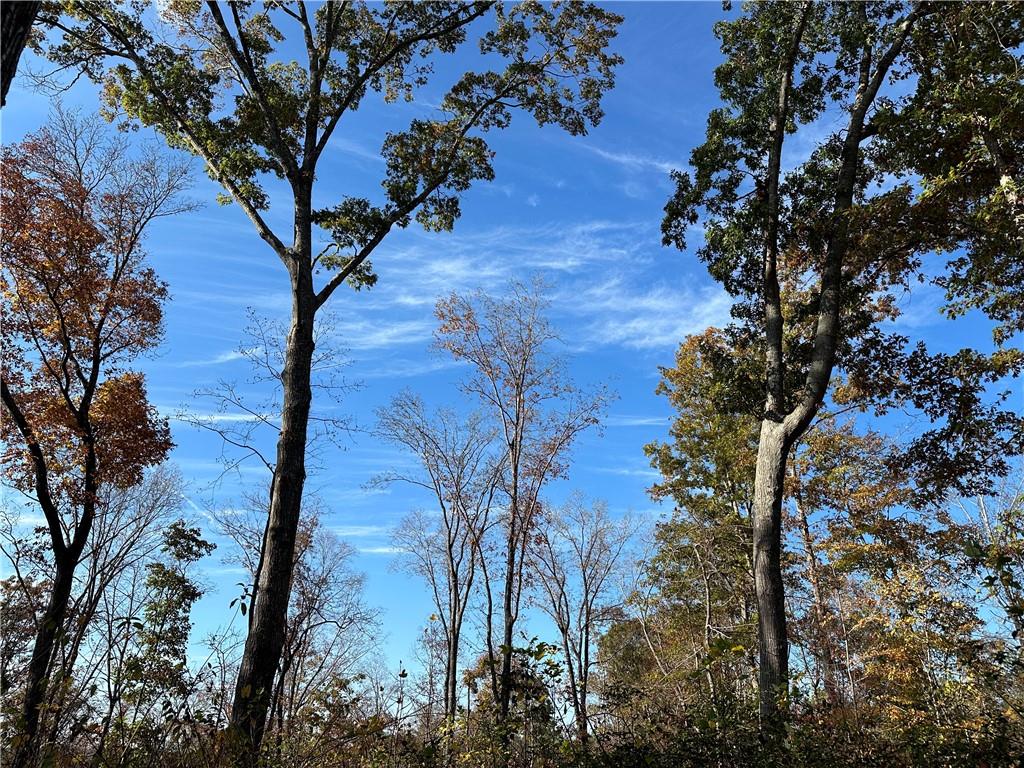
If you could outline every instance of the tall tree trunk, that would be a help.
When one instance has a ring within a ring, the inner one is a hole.
[[[6,97],[17,70],[17,66],[42,3],[34,1],[17,1],[9,0],[0,4],[0,80],[2,80],[2,93],[0,93],[0,106],[6,105]]]
[[[787,414],[783,346],[783,324],[777,271],[778,249],[778,191],[782,146],[792,70],[806,22],[809,3],[804,6],[797,34],[793,37],[772,127],[774,138],[769,159],[768,200],[764,270],[767,394],[756,465],[753,512],[755,585],[759,610],[760,666],[759,708],[764,732],[772,739],[780,735],[784,711],[779,705],[788,688],[788,647],[781,562],[781,510],[788,449],[805,433],[827,393],[839,340],[842,272],[849,244],[849,215],[856,186],[866,116],[884,80],[923,8],[915,2],[872,71],[873,53],[869,35],[859,57],[857,90],[844,137],[833,202],[832,223],[822,272],[813,348],[801,399]],[[866,8],[863,4],[855,7],[862,16],[865,34],[869,31]]]
[[[788,448],[783,425],[766,418],[761,427],[755,475],[753,514],[753,540],[755,589],[758,609],[759,647],[759,710],[763,726],[771,730],[780,718],[781,712],[780,704],[787,694],[789,668],[784,589],[781,566],[782,523],[781,518],[785,465]]]
[[[455,755],[452,749],[452,740],[454,736],[454,727],[458,704],[458,657],[462,616],[458,614],[453,622],[448,652],[445,687],[445,723],[446,727],[445,740],[445,761],[447,765],[453,764]]]
[[[282,372],[283,405],[275,471],[268,522],[262,548],[261,565],[255,587],[250,624],[236,684],[230,724],[236,765],[246,768],[257,764],[275,677],[284,644],[296,540],[305,475],[305,457],[308,421],[311,404],[311,370],[314,347],[313,330],[315,311],[315,297],[309,260],[298,255],[290,268],[293,300],[292,321],[286,345],[284,368]]]
[[[754,582],[759,621],[759,708],[762,731],[772,736],[778,732],[784,711],[779,705],[788,693],[788,647],[783,580],[781,570],[781,514],[786,457],[790,445],[784,420],[786,408],[784,338],[784,324],[778,272],[780,215],[780,183],[783,147],[794,71],[813,3],[805,2],[800,9],[785,57],[780,63],[777,102],[770,124],[772,138],[768,155],[766,182],[766,213],[762,287],[764,295],[764,318],[766,365],[766,397],[757,455],[752,513]]]
[[[62,630],[70,599],[76,558],[69,553],[57,561],[49,602],[39,624],[27,673],[27,689],[22,708],[22,728],[18,745],[11,763],[11,768],[23,768],[33,763],[37,750],[37,737],[41,710],[46,697],[49,678],[48,673],[57,639]]]

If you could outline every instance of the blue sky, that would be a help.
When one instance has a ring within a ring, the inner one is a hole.
[[[577,447],[569,479],[551,487],[551,501],[560,502],[574,489],[607,501],[613,513],[631,511],[650,521],[660,513],[644,492],[655,477],[642,453],[643,444],[666,437],[669,409],[655,393],[659,365],[671,365],[674,348],[685,335],[728,320],[729,300],[693,255],[660,246],[661,209],[670,193],[669,169],[684,166],[691,149],[702,140],[705,114],[718,103],[711,72],[721,59],[711,24],[724,16],[720,3],[617,3],[625,20],[615,47],[625,58],[615,90],[605,97],[605,120],[586,137],[571,137],[556,128],[540,128],[520,113],[509,130],[491,136],[496,179],[464,194],[461,219],[451,234],[424,233],[414,227],[390,236],[373,258],[380,282],[369,292],[338,291],[328,305],[336,327],[332,342],[346,351],[345,378],[362,386],[347,393],[332,414],[350,416],[356,429],[320,452],[319,469],[308,482],[330,509],[324,524],[359,550],[357,566],[367,574],[367,603],[380,607],[386,636],[381,649],[390,661],[412,657],[412,641],[432,611],[427,594],[416,580],[395,570],[388,531],[406,513],[431,501],[408,488],[367,489],[375,475],[410,459],[372,436],[373,412],[407,387],[435,406],[464,402],[455,385],[464,371],[430,348],[434,301],[442,294],[479,288],[500,293],[511,279],[540,275],[550,284],[551,318],[561,333],[573,376],[582,385],[608,383],[618,394],[602,434],[588,434]],[[233,380],[258,398],[258,389],[245,384],[250,371],[238,355],[249,308],[274,319],[287,317],[288,299],[285,270],[236,207],[219,207],[213,200],[218,188],[197,166],[192,196],[205,204],[199,212],[156,223],[148,240],[152,264],[171,288],[166,310],[166,340],[157,354],[138,365],[147,374],[152,401],[168,416],[185,407],[208,412],[212,403],[192,398],[194,390]],[[385,105],[372,98],[334,138],[321,164],[316,204],[326,205],[346,194],[378,197],[383,164],[377,153],[385,130],[403,128],[412,117],[431,114],[431,104],[449,82],[440,70],[438,81],[409,104]],[[266,482],[265,471],[254,463],[210,486],[220,473],[220,442],[175,420],[173,459],[189,482],[189,496],[198,520],[211,508],[236,506],[244,489]],[[240,576],[214,554],[204,566],[213,589],[199,604],[195,616],[199,636],[227,622]],[[905,300],[907,328],[951,349],[975,339],[977,324],[942,325],[942,335],[934,333],[938,295],[925,289]],[[4,142],[14,142],[44,122],[51,101],[17,79],[2,115]],[[96,109],[95,88],[81,81],[64,99],[87,110]],[[287,196],[274,196],[269,221],[288,234]],[[472,67],[478,54],[467,46],[452,64]],[[794,152],[811,146],[807,134],[792,138]]]

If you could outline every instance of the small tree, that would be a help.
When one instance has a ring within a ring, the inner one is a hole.
[[[492,688],[499,722],[506,720],[513,690],[512,664],[514,629],[519,616],[527,566],[529,544],[542,508],[540,494],[550,481],[565,474],[569,449],[581,432],[597,424],[609,398],[606,392],[584,393],[567,377],[562,359],[549,351],[557,338],[544,315],[546,305],[538,285],[512,284],[509,297],[498,300],[478,292],[472,299],[453,295],[438,302],[436,311],[441,325],[436,333],[437,345],[473,367],[473,374],[462,386],[480,401],[495,424],[499,436],[502,470],[500,487],[505,507],[501,516],[501,562],[495,564],[501,575],[501,641],[496,644],[493,635],[493,583],[498,577],[493,567],[485,566],[487,652],[489,656]]]
[[[154,153],[133,160],[125,143],[107,138],[99,124],[59,112],[47,127],[3,153],[2,194],[5,223],[1,290],[7,305],[2,338],[3,366],[2,395],[5,411],[3,469],[8,481],[37,500],[49,532],[53,574],[47,606],[39,621],[21,716],[22,731],[11,765],[24,766],[35,752],[40,707],[45,698],[54,645],[63,628],[74,577],[102,503],[104,487],[126,488],[140,482],[144,468],[160,463],[171,447],[168,426],[148,403],[143,376],[123,368],[128,361],[159,344],[165,286],[145,264],[142,244],[146,228],[154,219],[189,209],[178,197],[187,180],[184,167],[163,162]]]
[[[531,540],[532,569],[540,586],[540,606],[553,620],[559,632],[578,738],[583,749],[587,749],[590,732],[589,698],[591,694],[591,671],[596,662],[595,646],[598,634],[611,619],[617,606],[612,591],[615,586],[614,574],[622,565],[630,535],[629,519],[612,520],[603,502],[589,507],[581,497],[574,497],[564,506],[548,513]]]
[[[188,703],[193,694],[193,679],[187,660],[192,626],[191,609],[205,592],[194,573],[196,563],[215,549],[214,545],[202,538],[200,530],[177,519],[163,530],[161,556],[145,566],[146,575],[139,589],[143,596],[136,631],[132,633],[119,675],[120,697],[124,709],[102,746],[119,756],[119,761],[137,756],[152,759],[187,741],[190,735],[181,731],[188,718]],[[98,753],[97,758],[106,759],[105,755]]]
[[[502,459],[493,457],[494,430],[487,427],[478,413],[462,420],[451,410],[442,410],[432,416],[426,412],[422,401],[415,395],[404,393],[378,412],[378,432],[386,439],[404,447],[416,456],[423,472],[412,474],[395,472],[380,476],[379,482],[405,481],[426,489],[434,496],[439,514],[431,512],[412,513],[403,520],[394,536],[396,542],[408,555],[409,568],[425,579],[430,587],[438,621],[445,639],[444,716],[447,726],[452,727],[457,713],[459,688],[458,667],[465,615],[473,597],[483,555],[483,541],[493,522],[493,506],[503,468]]]

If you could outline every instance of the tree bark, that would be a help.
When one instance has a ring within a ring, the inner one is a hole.
[[[2,94],[0,94],[0,106],[6,105],[6,97],[15,76],[19,60],[28,39],[32,26],[41,7],[42,2],[18,0],[0,3],[0,80],[2,80]]]
[[[55,644],[63,627],[72,588],[75,562],[71,556],[64,556],[56,564],[50,599],[39,624],[27,673],[28,680],[25,700],[22,707],[22,731],[19,743],[10,768],[24,768],[32,763],[37,750],[36,738],[38,731],[40,713],[46,696],[49,678],[48,673]]]
[[[518,534],[515,528],[516,502],[513,501],[511,513],[513,517],[512,528],[508,534],[506,556],[506,569],[503,596],[503,641],[501,649],[501,668],[499,682],[500,697],[499,704],[499,722],[506,723],[510,710],[512,683],[512,654],[515,617],[513,611],[513,603],[516,554],[518,547]]]
[[[753,537],[755,593],[757,602],[760,657],[759,670],[759,708],[762,726],[770,730],[777,726],[782,710],[779,704],[786,698],[789,673],[788,658],[789,654],[781,560],[781,514],[786,457],[788,447],[783,425],[766,418],[762,423],[755,474],[753,513]]]
[[[285,349],[285,362],[282,374],[283,404],[273,487],[268,522],[262,548],[261,566],[254,590],[249,629],[237,678],[230,723],[236,765],[245,768],[257,765],[276,672],[284,645],[296,539],[301,510],[301,501],[305,478],[305,457],[308,421],[311,404],[311,370],[314,347],[313,331],[315,301],[310,260],[300,255],[295,256],[290,269],[293,301],[292,321]]]

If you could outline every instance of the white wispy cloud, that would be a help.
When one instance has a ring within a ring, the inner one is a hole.
[[[590,467],[592,471],[604,474],[608,474],[627,477],[654,478],[660,478],[661,474],[652,469],[647,469],[635,467]]]
[[[374,350],[408,344],[421,344],[431,337],[434,325],[431,318],[417,318],[398,320],[365,316],[361,318],[339,322],[336,330],[342,343],[351,350]]]
[[[669,424],[669,418],[662,416],[647,416],[616,414],[612,414],[603,421],[604,425],[610,427],[628,427],[651,426],[663,426]]]
[[[328,143],[331,149],[353,156],[357,158],[379,164],[383,164],[384,160],[379,151],[345,137],[334,134]]]
[[[40,514],[21,514],[9,515],[5,514],[6,519],[14,526],[29,527],[33,527],[31,528],[46,526],[47,522],[44,516]]]
[[[246,568],[239,566],[222,566],[220,567],[208,568],[204,571],[209,574],[218,575],[249,575],[250,572]]]
[[[630,180],[622,184],[620,188],[625,196],[634,199],[643,199],[647,197],[647,187],[635,181]]]
[[[651,258],[642,252],[653,238],[649,223],[594,220],[571,224],[554,222],[532,227],[499,226],[480,231],[436,235],[409,230],[399,246],[380,255],[374,264],[381,277],[379,284],[350,303],[332,331],[338,344],[350,350],[355,358],[365,361],[369,355],[407,347],[424,347],[432,337],[436,323],[432,309],[438,298],[452,292],[468,292],[479,288],[498,295],[504,291],[512,278],[525,278],[534,273],[578,274],[599,267],[627,264],[636,266]],[[451,362],[418,362],[411,368],[396,360],[379,369],[362,365],[361,378],[414,376],[447,367]]]
[[[551,222],[523,227],[501,226],[473,232],[459,232],[444,236],[414,233],[419,241],[378,261],[381,269],[395,270],[398,278],[404,278],[410,270],[415,270],[415,279],[399,281],[405,284],[404,296],[419,295],[419,291],[431,295],[467,287],[502,283],[511,277],[537,270],[578,271],[588,267],[634,258],[638,255],[644,231],[652,228],[649,222],[595,220],[579,222]],[[414,295],[410,283],[415,284],[419,290]],[[444,253],[444,258],[436,258],[439,251]]]
[[[619,152],[607,150],[589,143],[576,143],[576,145],[608,161],[633,171],[655,171],[662,174],[667,174],[672,171],[685,168],[686,164],[679,161],[665,159],[643,154],[628,152]]]
[[[222,364],[243,359],[247,356],[243,351],[235,349],[227,351],[209,358],[204,359],[184,361],[177,364],[177,367],[187,367],[210,366]]]
[[[253,414],[241,412],[218,412],[184,411],[179,407],[157,406],[156,410],[163,417],[171,421],[186,423],[192,423],[198,421],[213,423],[240,423],[260,421],[265,421],[270,424],[276,424],[278,420],[278,415],[270,413],[260,414]]]
[[[695,290],[681,285],[671,287],[664,285],[637,289],[624,277],[614,277],[576,293],[576,299],[564,304],[590,317],[585,319],[585,335],[591,343],[618,344],[629,348],[644,349],[676,346],[687,335],[703,332],[708,326],[720,326],[728,322],[731,299],[718,285]]]
[[[389,555],[402,554],[406,551],[396,546],[376,546],[372,547],[366,547],[357,549],[359,552],[365,554],[374,554]]]
[[[940,311],[946,303],[945,294],[942,289],[930,283],[913,284],[898,300],[897,305],[902,313],[894,320],[885,322],[892,327],[898,329],[919,330],[945,321]]]
[[[417,377],[463,365],[460,361],[438,358],[425,361],[410,359],[396,359],[386,361],[360,373],[360,379],[371,379],[384,378],[389,379]]]
[[[187,305],[198,305],[206,309],[213,307],[255,307],[262,313],[272,313],[283,314],[291,310],[291,297],[288,291],[269,291],[249,290],[246,286],[215,286],[200,290],[180,289],[175,292],[174,299],[176,303]]]

